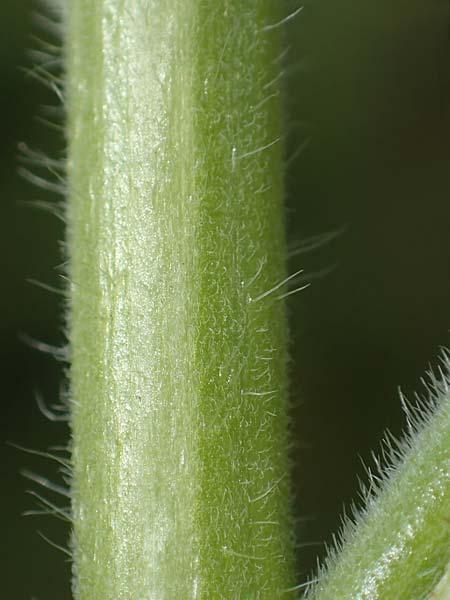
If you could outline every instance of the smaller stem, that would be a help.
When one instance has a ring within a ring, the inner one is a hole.
[[[432,403],[438,405],[433,416],[430,408],[413,409],[405,408],[410,432],[406,441],[399,443],[390,441],[384,443],[391,464],[380,482],[371,475],[366,508],[356,519],[356,524],[347,522],[342,535],[342,550],[332,554],[328,561],[328,571],[323,574],[308,596],[309,600],[335,600],[376,599],[391,600],[408,599],[447,599],[439,590],[445,590],[443,576],[450,559],[450,400],[448,373],[443,383],[433,382],[435,391]]]

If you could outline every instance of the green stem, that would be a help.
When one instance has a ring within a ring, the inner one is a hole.
[[[76,600],[207,598],[276,598],[294,584],[292,547],[286,404],[285,249],[282,198],[282,166],[279,65],[282,12],[278,0],[71,0],[67,17],[67,74],[69,158],[68,248],[71,296],[68,326],[72,349],[73,509],[74,592]]]
[[[391,453],[396,461],[381,486],[373,478],[371,484],[380,490],[376,499],[369,497],[366,511],[358,517],[356,526],[348,524],[344,531],[342,551],[329,559],[329,569],[309,596],[310,600],[404,600],[408,599],[427,600],[448,598],[450,593],[448,566],[450,555],[450,400],[448,388],[446,384],[437,395],[438,403],[436,414],[418,412],[409,414],[410,438]],[[403,462],[398,465],[400,456]]]

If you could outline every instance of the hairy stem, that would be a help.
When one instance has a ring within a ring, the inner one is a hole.
[[[389,462],[395,461],[380,484],[372,476],[366,511],[357,517],[356,525],[348,523],[343,535],[342,551],[330,559],[328,573],[324,574],[308,598],[316,600],[429,600],[450,598],[448,567],[450,551],[450,400],[447,377],[443,384],[434,383],[437,406],[435,414],[431,414],[431,409],[408,411],[409,438],[395,449],[391,445]],[[375,500],[372,495],[374,491],[378,493]]]
[[[72,350],[73,510],[74,593],[76,600],[207,598],[278,598],[294,583],[290,510],[286,402],[285,245],[283,224],[280,95],[280,30],[284,14],[277,0],[128,0],[71,0],[67,16],[67,77],[69,157],[68,248],[71,297],[68,327]]]

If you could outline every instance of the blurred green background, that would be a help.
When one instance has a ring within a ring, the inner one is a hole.
[[[292,269],[304,268],[313,285],[291,301],[292,358],[291,369],[294,406],[297,509],[302,546],[299,550],[299,576],[306,576],[338,527],[343,506],[357,497],[358,477],[364,477],[363,461],[368,462],[386,427],[398,435],[404,423],[397,390],[399,385],[409,398],[424,391],[420,379],[428,368],[437,365],[441,346],[450,346],[450,238],[450,13],[448,0],[359,0],[305,0],[303,12],[288,27],[289,62],[286,75],[289,132],[287,185],[289,237],[293,245],[318,234],[344,229],[335,239],[312,251],[292,257]],[[38,44],[32,36],[45,37],[32,0],[3,0],[0,6],[0,93],[1,143],[0,257],[3,288],[0,298],[1,374],[3,389],[0,444],[1,460],[1,559],[2,598],[48,600],[69,598],[70,565],[64,555],[37,535],[38,530],[58,545],[66,545],[69,529],[54,517],[22,517],[22,512],[36,508],[36,499],[25,492],[39,488],[19,475],[23,468],[57,480],[57,469],[52,462],[13,448],[8,442],[39,450],[67,443],[67,426],[47,421],[36,406],[35,393],[40,392],[48,404],[58,402],[62,369],[55,359],[22,342],[24,335],[49,344],[62,344],[62,308],[58,296],[26,282],[30,278],[58,286],[63,226],[55,217],[25,205],[36,200],[57,200],[18,177],[17,143],[24,141],[54,157],[64,152],[62,134],[39,121],[43,106],[58,104],[54,94],[26,72],[33,64],[27,52]]]

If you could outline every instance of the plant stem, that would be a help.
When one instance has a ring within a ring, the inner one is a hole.
[[[446,383],[436,385],[437,408],[433,416],[430,408],[409,412],[408,419],[410,437],[396,448],[391,449],[389,462],[394,461],[381,484],[371,477],[372,490],[368,491],[367,509],[357,518],[356,526],[348,523],[342,535],[342,551],[329,559],[329,572],[325,573],[308,598],[316,600],[401,600],[405,599],[427,600],[448,598],[450,593],[448,566],[450,554],[450,400],[447,375]],[[377,498],[373,498],[374,489],[378,494]]]
[[[278,0],[165,0],[71,0],[67,17],[67,76],[69,159],[68,246],[71,299],[68,326],[72,350],[73,512],[74,593],[76,600],[206,598],[279,598],[293,583],[293,569],[286,403],[285,243],[283,222],[280,87],[281,22],[283,17]]]

